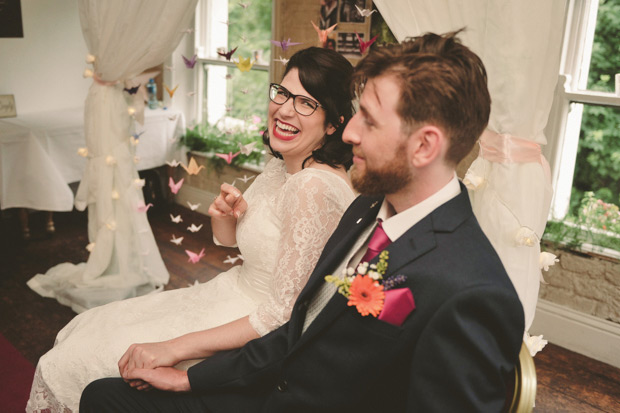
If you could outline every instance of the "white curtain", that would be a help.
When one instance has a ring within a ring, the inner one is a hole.
[[[543,131],[547,121],[558,76],[566,0],[375,0],[375,4],[398,40],[428,32],[443,33],[466,27],[466,31],[460,36],[464,43],[482,58],[488,73],[492,110],[488,129],[480,140],[481,153],[470,168],[464,180],[468,186],[474,211],[483,229],[500,256],[524,306],[527,330],[534,318],[541,276],[540,261],[540,240],[546,224],[552,191],[547,162],[541,154],[540,145],[547,143]]]
[[[90,257],[87,262],[78,264],[64,263],[52,268],[45,274],[38,274],[28,282],[29,287],[42,295],[54,298],[78,312],[113,301],[161,290],[168,281],[169,276],[158,250],[143,207],[142,184],[136,170],[135,143],[132,137],[134,118],[140,121],[143,104],[139,98],[129,102],[123,88],[144,81],[140,73],[163,62],[175,49],[185,32],[192,24],[197,0],[77,0],[83,33],[90,55],[88,60],[93,66],[93,81],[85,102],[85,124],[86,150],[81,153],[88,158],[88,164],[76,196],[75,207],[82,210],[88,207],[89,220],[88,227]]]

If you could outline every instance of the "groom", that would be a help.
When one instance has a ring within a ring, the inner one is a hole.
[[[289,323],[240,349],[212,356],[184,372],[171,368],[135,370],[129,378],[140,379],[161,390],[146,392],[133,389],[119,379],[103,379],[90,384],[82,395],[80,411],[329,412],[402,412],[501,411],[506,395],[506,381],[517,361],[524,328],[523,310],[516,293],[500,261],[472,213],[466,189],[456,178],[455,166],[469,152],[488,123],[490,105],[485,68],[479,58],[450,33],[442,36],[430,34],[371,52],[356,68],[353,84],[361,94],[359,110],[346,127],[343,139],[353,146],[354,166],[351,172],[352,183],[362,195],[353,202],[327,244],[308,283],[296,301]],[[335,284],[351,282],[348,298],[339,292]],[[373,267],[384,276],[375,283],[365,271]],[[366,261],[372,265],[360,265],[360,276],[345,270]],[[331,274],[334,282],[326,282],[325,276]]]

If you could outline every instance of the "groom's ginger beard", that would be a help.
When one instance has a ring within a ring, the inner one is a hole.
[[[354,189],[363,195],[372,196],[390,194],[397,192],[411,182],[410,167],[406,155],[406,142],[402,142],[397,149],[393,157],[390,161],[385,162],[382,166],[374,168],[370,166],[368,161],[365,157],[365,167],[363,171],[358,170],[357,165],[353,165],[350,176]]]

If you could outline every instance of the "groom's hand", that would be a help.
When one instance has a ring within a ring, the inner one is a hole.
[[[125,378],[131,386],[139,390],[147,390],[152,387],[163,391],[182,392],[187,392],[191,391],[189,380],[186,371],[182,371],[171,367],[160,367],[155,369],[140,369],[140,368],[129,370]]]
[[[152,343],[132,344],[118,362],[119,371],[121,376],[126,379],[127,372],[134,369],[153,369],[159,367],[167,367],[175,365],[178,361],[173,357],[173,350],[167,341],[159,343]]]

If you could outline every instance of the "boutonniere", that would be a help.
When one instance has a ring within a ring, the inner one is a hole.
[[[384,279],[383,275],[387,272],[389,253],[385,250],[380,253],[378,263],[369,265],[367,262],[359,264],[356,270],[349,268],[344,270],[342,278],[331,275],[326,276],[325,280],[336,285],[339,293],[348,298],[348,306],[355,306],[358,312],[363,316],[371,315],[389,323],[400,326],[415,307],[411,291],[407,288],[394,288],[406,280],[405,275],[397,275]]]

